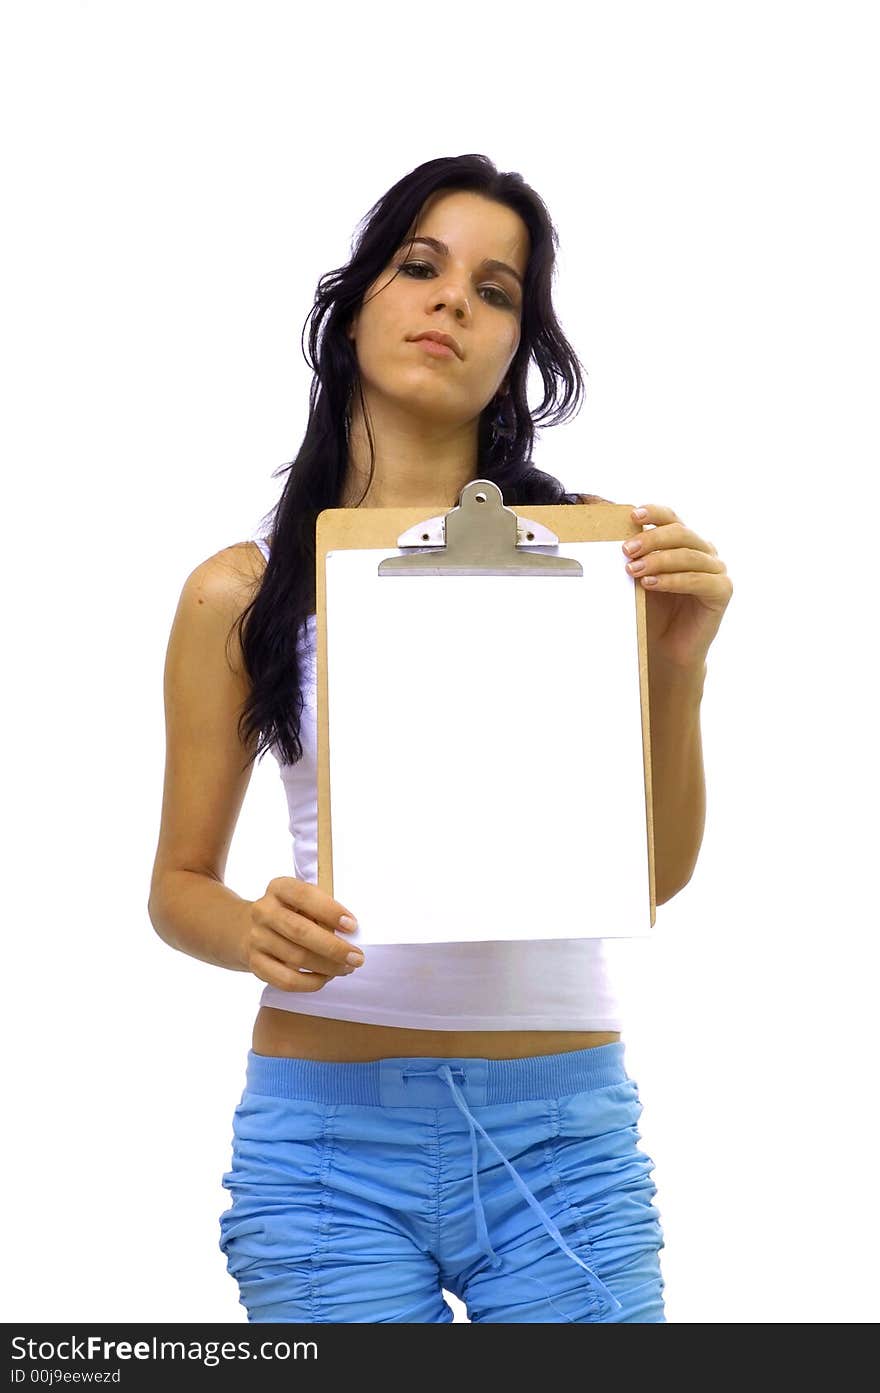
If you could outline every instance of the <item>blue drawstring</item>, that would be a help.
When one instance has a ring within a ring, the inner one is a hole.
[[[435,1074],[443,1078],[448,1085],[457,1106],[467,1119],[471,1138],[472,1172],[477,1231],[481,1249],[490,1257],[494,1269],[503,1266],[503,1259],[492,1249],[479,1189],[476,1127],[510,1172],[516,1185],[562,1251],[587,1273],[595,1287],[614,1309],[622,1310],[622,1304],[591,1268],[572,1250],[553,1221],[514,1168],[471,1112],[453,1081],[450,1065],[442,1064],[436,1070],[420,1071],[408,1071],[408,1074]],[[556,1306],[546,1286],[537,1279],[518,1273],[509,1273],[515,1278],[535,1283],[541,1287],[551,1304],[569,1322],[576,1323]]]

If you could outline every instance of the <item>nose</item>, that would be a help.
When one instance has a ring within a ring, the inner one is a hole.
[[[434,309],[450,308],[459,321],[468,319],[471,313],[470,300],[464,288],[456,282],[454,278],[448,277],[442,285],[435,281],[431,285],[430,294]]]

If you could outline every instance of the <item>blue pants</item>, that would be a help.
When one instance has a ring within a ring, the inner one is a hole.
[[[642,1105],[624,1066],[624,1042],[522,1059],[396,1057],[364,1062],[328,1062],[248,1053],[246,1085],[233,1120],[232,1168],[221,1178],[233,1201],[220,1217],[220,1246],[250,1322],[451,1322],[454,1316],[441,1287],[462,1299],[471,1322],[665,1322],[659,1252],[664,1245],[651,1174],[655,1162],[637,1146]]]

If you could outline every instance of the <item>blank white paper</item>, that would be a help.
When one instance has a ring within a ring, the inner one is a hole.
[[[326,557],[327,660],[333,897],[358,906],[359,942],[376,944],[645,935],[651,933],[645,782],[634,583],[621,568],[619,541],[559,543],[558,554],[577,558],[584,576],[378,576],[378,566],[395,548],[330,550]]]

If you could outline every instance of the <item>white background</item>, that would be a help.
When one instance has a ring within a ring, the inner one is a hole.
[[[299,340],[319,274],[347,261],[357,221],[400,175],[435,156],[478,151],[524,176],[544,198],[561,238],[555,306],[588,374],[587,401],[576,420],[537,439],[536,461],[568,485],[620,502],[668,504],[724,558],[736,590],[709,658],[702,718],[709,812],[693,881],[658,913],[656,939],[625,1037],[664,1227],[669,1322],[861,1322],[877,1320],[877,846],[876,637],[878,286],[876,6],[849,2],[584,5],[556,32],[527,4],[310,6],[276,3],[16,3],[5,4],[0,35],[3,216],[2,368],[6,570],[3,1311],[5,1321],[245,1321],[217,1242],[232,1131],[261,983],[172,952],[152,930],[146,908],[164,775],[162,671],[169,627],[184,578],[203,557],[252,533],[284,483],[271,474],[296,455],[306,426],[309,379]],[[292,867],[282,786],[271,758],[256,769],[229,860],[227,883],[249,898]]]

